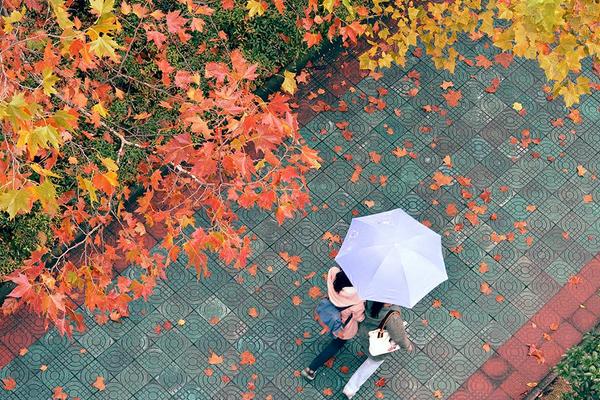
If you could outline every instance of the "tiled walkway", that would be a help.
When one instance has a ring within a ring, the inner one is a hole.
[[[493,61],[496,52],[484,42],[461,41],[461,51],[469,61],[482,54],[493,62],[487,69],[460,62],[454,75],[436,71],[428,58],[410,57],[406,67],[389,69],[378,79],[359,75],[354,57],[343,54],[323,60],[298,98],[303,138],[324,157],[323,168],[309,177],[314,207],[305,215],[279,226],[272,217],[256,210],[239,210],[240,219],[256,234],[254,262],[258,266],[239,272],[212,261],[210,280],[197,282],[194,273],[176,264],[148,303],[134,302],[131,317],[99,327],[90,317],[88,331],[71,342],[51,331],[30,345],[42,332],[38,324],[13,319],[0,323],[0,377],[14,377],[18,388],[10,392],[0,389],[0,399],[39,400],[51,398],[53,389],[59,385],[71,397],[86,399],[271,399],[338,399],[344,383],[363,358],[356,343],[352,343],[310,384],[303,382],[298,373],[327,341],[312,318],[316,299],[314,286],[324,289],[323,275],[332,264],[338,244],[322,239],[325,232],[343,237],[352,217],[399,207],[443,234],[449,279],[405,315],[417,353],[392,357],[364,387],[357,399],[433,399],[434,394],[457,399],[518,398],[528,383],[537,381],[559,354],[599,318],[600,262],[589,262],[600,250],[600,189],[595,175],[600,171],[600,95],[586,96],[578,108],[582,121],[576,125],[560,100],[548,101],[542,90],[544,75],[533,63],[514,60],[507,68]],[[540,366],[526,353],[530,343],[541,345],[548,361]],[[451,184],[432,190],[436,170],[454,178]],[[279,254],[283,252],[303,259],[296,271]],[[457,106],[449,106],[442,94],[461,93]],[[107,387],[102,392],[91,385],[101,375]],[[556,337],[549,341],[538,341],[544,331]],[[517,364],[518,358],[534,369],[523,371]],[[24,357],[17,354],[22,347],[29,347]],[[123,273],[136,274],[132,266]]]

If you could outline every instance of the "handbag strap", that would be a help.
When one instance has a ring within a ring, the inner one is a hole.
[[[391,316],[395,313],[401,314],[400,313],[398,310],[390,310],[386,315],[381,321],[377,329],[381,332],[383,332],[384,329],[386,324]]]

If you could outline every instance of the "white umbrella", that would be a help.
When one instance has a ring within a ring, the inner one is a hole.
[[[447,275],[442,254],[441,236],[425,226],[400,209],[353,219],[342,245],[335,259],[347,275],[362,299],[395,304],[411,308],[437,286],[447,279]]]

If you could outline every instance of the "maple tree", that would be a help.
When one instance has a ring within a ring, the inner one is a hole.
[[[359,57],[361,68],[372,70],[391,66],[393,62],[404,67],[408,51],[416,46],[419,41],[437,68],[454,72],[458,62],[489,68],[495,63],[507,68],[515,56],[536,60],[553,86],[545,88],[549,97],[562,96],[567,106],[577,103],[581,96],[600,86],[590,79],[591,71],[600,74],[600,30],[598,26],[600,19],[600,9],[594,0],[492,0],[484,2],[477,0],[463,0],[420,2],[392,2],[384,0],[374,0],[369,4],[347,0],[325,0],[319,4],[315,0],[310,0],[304,16],[299,22],[306,31],[304,39],[309,46],[319,43],[323,38],[319,31],[323,29],[323,21],[330,21],[326,36],[330,40],[340,36],[346,45],[355,44],[360,36],[365,39],[370,47]],[[468,55],[461,54],[455,46],[461,35],[468,35],[471,40],[478,41],[487,36],[495,47],[503,51],[491,60],[480,54],[471,59]],[[498,85],[493,83],[488,91],[494,92]],[[452,102],[458,102],[458,97],[452,97]],[[593,62],[584,64],[587,57]]]
[[[297,121],[286,95],[277,92],[265,101],[253,93],[259,66],[248,62],[240,50],[229,50],[227,33],[220,31],[207,41],[200,41],[216,9],[185,0],[169,3],[167,9],[156,8],[145,2],[94,0],[71,7],[71,2],[51,0],[46,4],[16,0],[7,2],[0,25],[3,33],[0,39],[1,75],[0,119],[4,139],[0,148],[0,209],[12,218],[37,211],[51,218],[52,237],[46,237],[17,270],[4,278],[17,284],[1,308],[7,314],[26,304],[65,334],[84,329],[83,317],[76,309],[82,302],[100,324],[126,316],[130,300],[148,297],[170,263],[181,259],[196,270],[199,277],[209,277],[209,253],[216,253],[222,261],[236,268],[244,268],[251,250],[251,239],[235,211],[254,207],[273,211],[279,224],[309,203],[304,173],[320,167],[318,153],[300,142]],[[139,272],[136,278],[115,275],[115,265],[135,264]],[[153,250],[148,231],[160,232],[162,251]],[[198,64],[178,50],[208,55]],[[134,202],[129,201],[135,183],[141,193]]]

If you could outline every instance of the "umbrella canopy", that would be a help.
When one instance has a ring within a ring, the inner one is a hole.
[[[363,299],[395,304],[411,308],[438,285],[448,279],[442,253],[441,236],[425,226],[400,209],[390,211],[353,219],[342,245],[335,259],[344,271],[358,292],[359,296]]]

